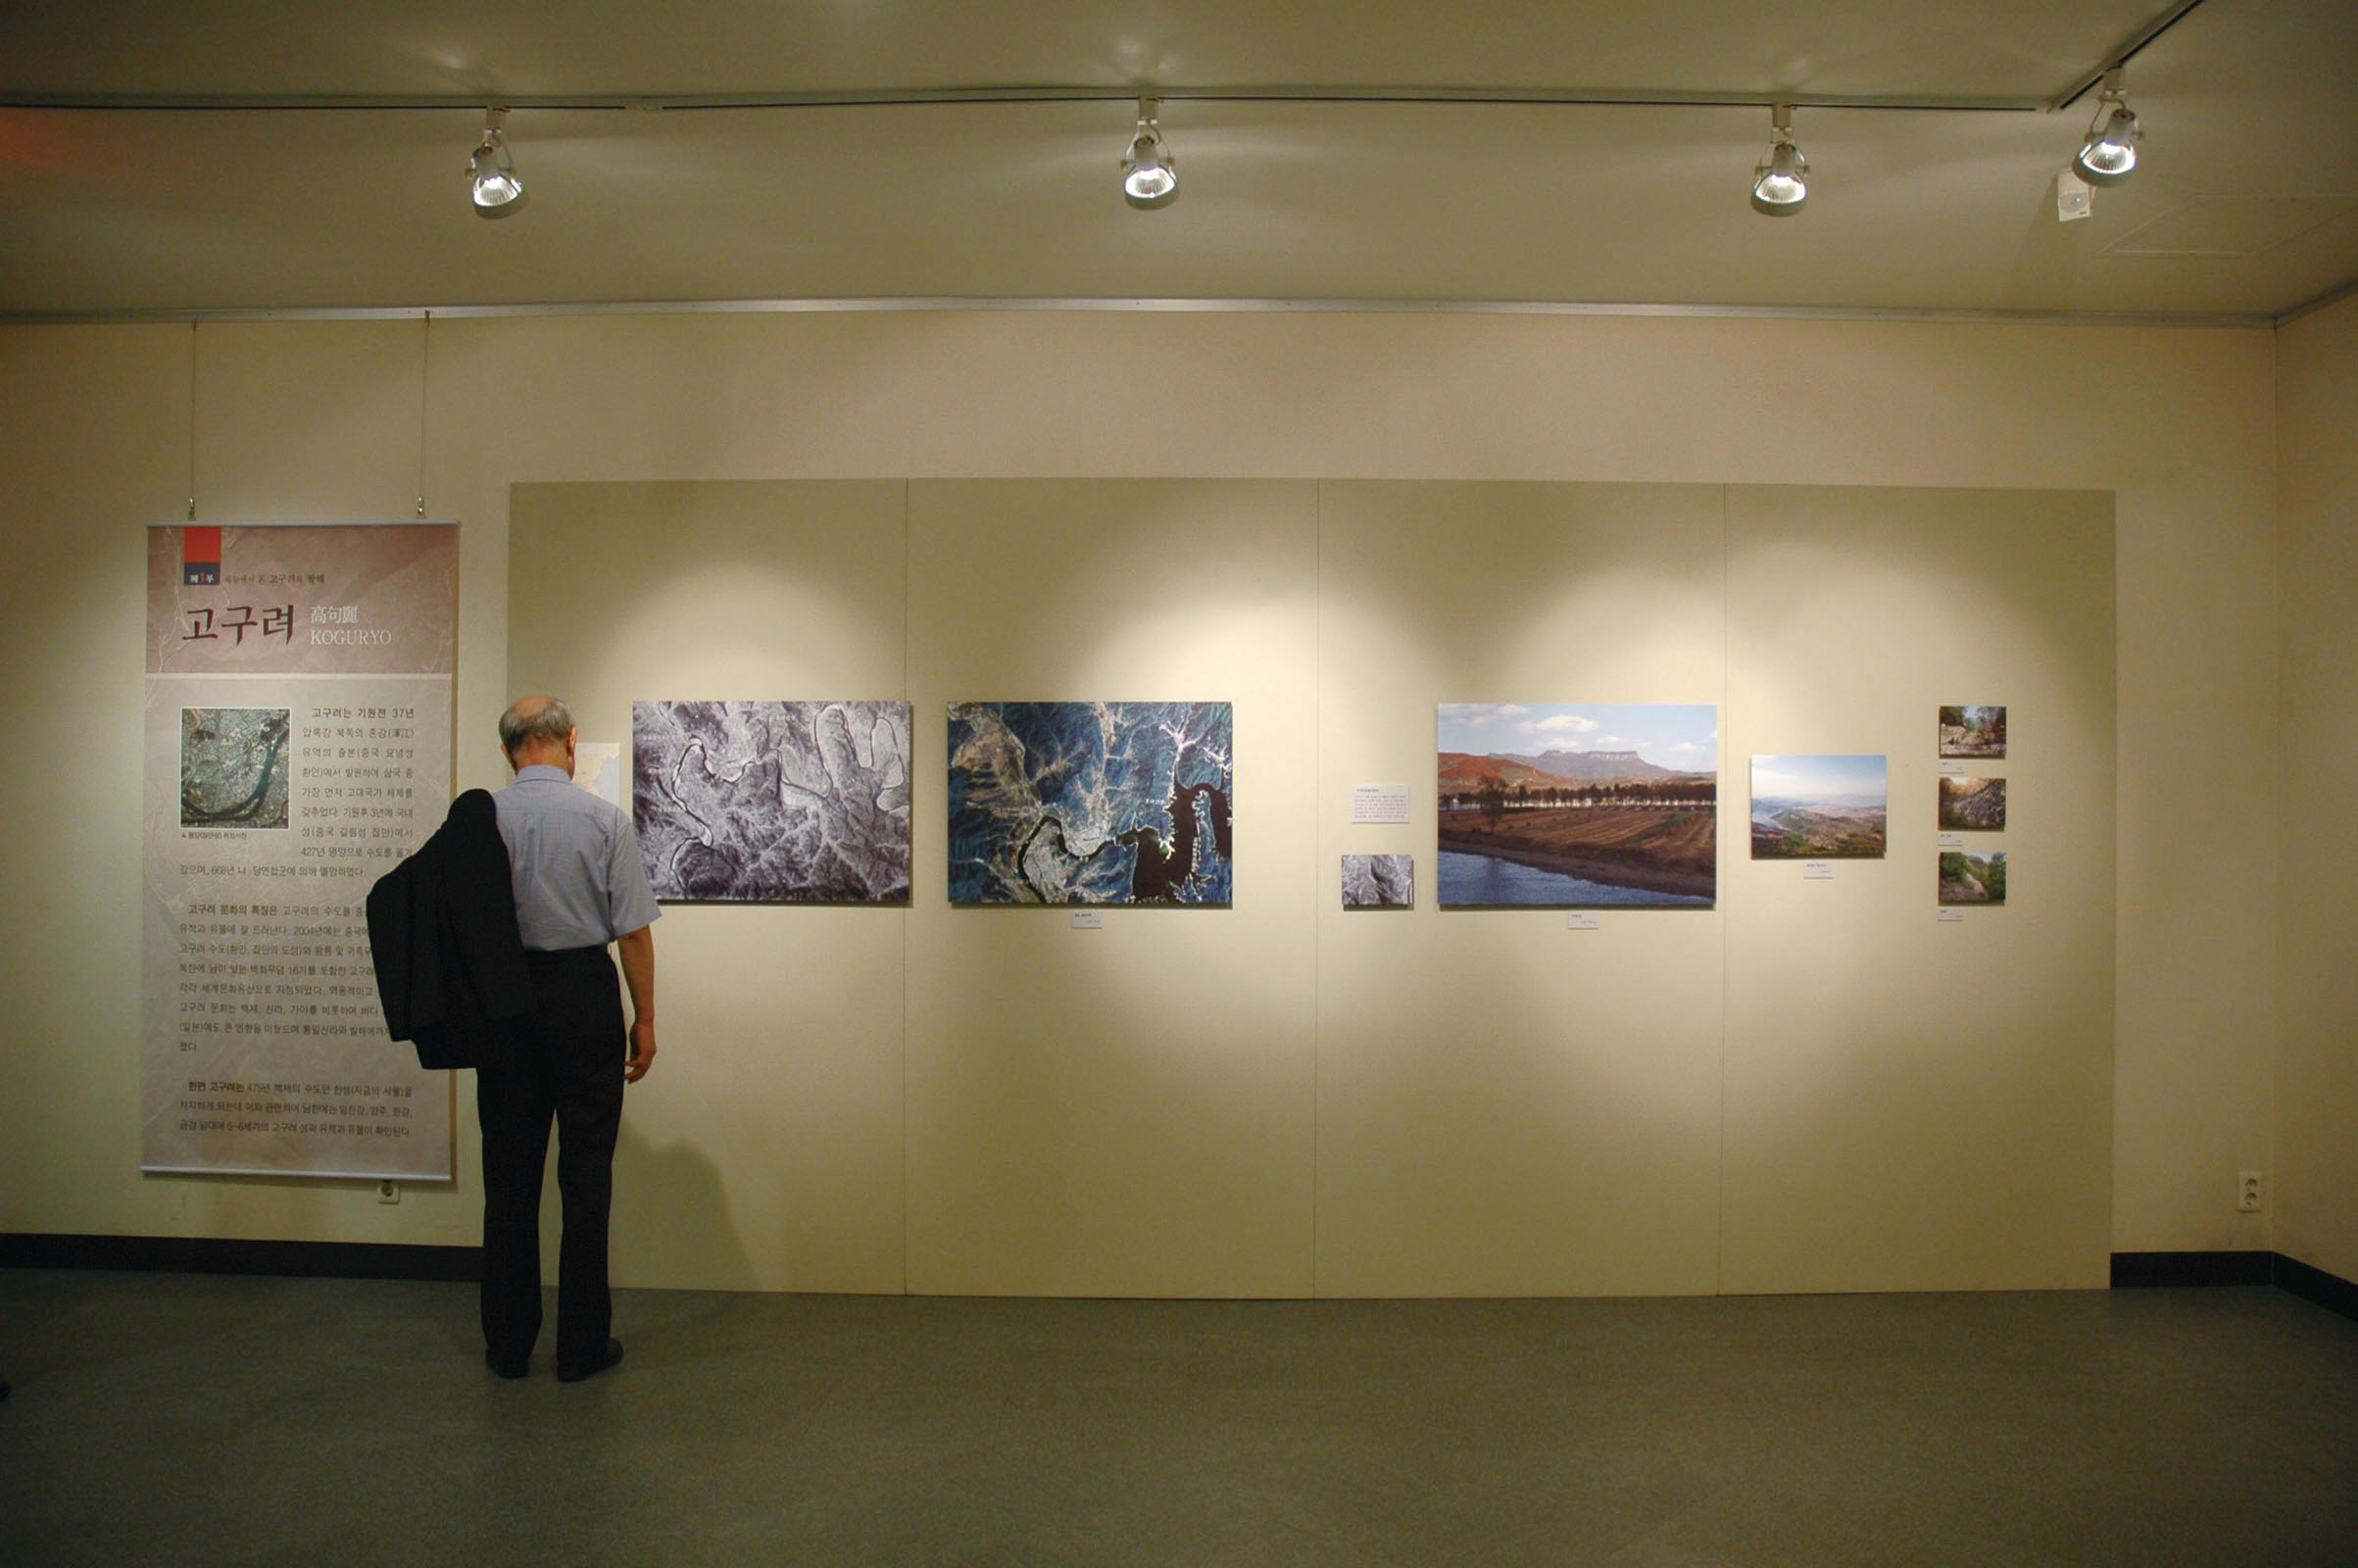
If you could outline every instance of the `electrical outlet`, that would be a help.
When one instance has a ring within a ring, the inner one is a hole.
[[[2240,1172],[2237,1193],[2237,1210],[2243,1212],[2257,1212],[2263,1209],[2265,1197],[2265,1184],[2264,1173],[2257,1171]]]
[[[397,1204],[400,1200],[400,1190],[398,1184],[391,1180],[384,1180],[379,1183],[377,1191],[377,1200],[382,1204]]]

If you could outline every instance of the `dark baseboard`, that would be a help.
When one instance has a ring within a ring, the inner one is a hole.
[[[0,1234],[0,1266],[18,1267],[473,1282],[480,1279],[480,1249],[471,1247],[130,1236]]]
[[[2358,1321],[2358,1284],[2279,1253],[2275,1255],[2274,1283],[2280,1288],[2347,1318]]]
[[[480,1249],[472,1247],[97,1235],[0,1234],[0,1267],[12,1267],[435,1281],[472,1283],[480,1279]],[[2358,1320],[2358,1284],[2279,1253],[2255,1251],[2134,1252],[2111,1254],[2110,1285],[2115,1289],[2273,1285],[2352,1320]]]
[[[2111,1255],[2110,1285],[2116,1289],[2272,1285],[2275,1254],[2264,1250],[2118,1252]]]
[[[2113,1253],[2111,1260],[2111,1286],[2116,1289],[2226,1286],[2274,1286],[2348,1318],[2358,1321],[2358,1285],[2276,1251],[2150,1252]]]

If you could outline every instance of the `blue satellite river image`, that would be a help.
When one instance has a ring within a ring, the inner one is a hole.
[[[1225,703],[961,703],[949,712],[949,893],[952,904],[1168,904],[1225,906],[1233,900],[1232,787],[1233,715]]]

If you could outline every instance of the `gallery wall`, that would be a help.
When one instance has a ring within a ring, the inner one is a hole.
[[[2358,301],[2348,301],[2288,325],[2281,335],[2279,399],[2282,514],[2282,654],[2284,725],[2281,892],[2284,907],[2277,1248],[2343,1279],[2358,1279],[2358,989],[2351,980],[2351,956],[2358,953],[2358,916],[2345,894],[2349,868],[2358,861]]]
[[[2118,1250],[2269,1246],[2269,1218],[2234,1214],[2234,1175],[2274,1155],[2278,828],[2274,341],[2263,331],[1545,317],[968,312],[832,316],[632,317],[0,330],[6,435],[10,713],[27,755],[60,760],[0,778],[12,821],[43,825],[6,844],[10,884],[54,890],[47,907],[13,909],[5,964],[17,1076],[0,1113],[0,1229],[438,1242],[470,1239],[475,1173],[464,1140],[455,1192],[409,1191],[396,1207],[346,1185],[142,1178],[135,1171],[136,853],[138,576],[140,525],[183,514],[193,479],[202,520],[403,518],[415,508],[464,520],[460,712],[489,719],[509,693],[509,506],[513,485],[780,478],[1515,479],[2113,492],[2118,715],[2110,1166],[2110,1243]],[[633,1282],[807,1285],[890,1271],[892,1249],[839,1220],[784,1235],[811,1186],[763,1151],[780,1140],[861,1142],[861,1128],[674,1125],[650,1102],[629,1157],[726,1200],[737,1236],[638,1219],[616,1261]],[[1036,1179],[1038,1145],[1119,1092],[1157,1089],[1148,1063],[1107,1061],[1120,1083],[1072,1083],[1065,1124],[1031,1113],[1011,1143],[959,1146],[909,1103],[904,1258],[922,1235],[957,1240],[959,1194],[923,1200],[925,1160],[1002,1152],[1007,1180]],[[1825,1231],[1744,1276],[1767,1288],[1837,1287],[1859,1278],[1837,1245],[1840,1207],[1803,1213]],[[1868,1199],[1905,1217],[1938,1164],[1885,1143],[1864,1168]],[[1549,1265],[1569,1289],[1712,1288],[1690,1263],[1671,1283],[1574,1258]],[[1020,572],[977,535],[918,531],[915,511],[900,548],[914,585],[920,536],[972,567]],[[1218,1160],[1153,1123],[1090,1134],[1203,1172]],[[1306,1094],[1338,1128],[1351,1108],[1279,1060],[1252,1062],[1273,1102]],[[1583,1222],[1697,1250],[1659,1210],[1588,1208]],[[1315,1209],[1335,1273],[1318,1288],[1358,1289],[1347,1213]],[[1336,782],[1321,773],[1297,809],[1328,860]],[[1035,1206],[1021,1257],[1054,1257],[1075,1218]],[[2095,444],[2087,411],[2134,385],[2141,416]],[[978,1268],[906,1283],[1090,1289],[1091,1277],[989,1281]],[[985,924],[962,959],[979,972],[1031,928]],[[1302,1155],[1265,1128],[1238,1163],[1300,1172]],[[497,783],[499,759],[461,730],[461,784]],[[987,652],[919,648],[927,622],[905,611],[910,670]],[[1056,629],[1022,602],[994,606],[1037,650]],[[1509,1144],[1514,1177],[1560,1167],[1565,1151]],[[1273,1000],[1239,1001],[1256,1035],[1298,1028]],[[917,1084],[925,998],[911,984],[907,1081]],[[2088,1197],[2079,1182],[2033,1237],[2072,1229]],[[1880,1090],[1921,1113],[1938,1086],[1900,1077]],[[1309,703],[1324,747],[1350,744],[1321,690]],[[1205,1289],[1303,1289],[1302,1265],[1286,1278],[1206,1280]],[[1303,681],[1343,678],[1323,626]],[[1322,942],[1324,883],[1305,877],[1308,939]],[[1092,936],[1163,941],[1154,914]],[[1669,1095],[1695,1069],[1673,1061],[1644,1087]],[[1073,1132],[1054,1151],[1085,1172],[1095,1152]],[[1851,1017],[1839,1005],[1810,1024],[1838,1043]],[[579,617],[620,628],[619,606],[579,603]],[[1299,592],[1276,574],[1279,620],[1300,616]],[[1082,523],[1014,516],[1007,537]],[[1855,1083],[1822,1060],[1799,1063],[1823,1085]],[[667,918],[658,932],[692,947],[695,920]],[[693,1057],[693,1035],[670,1025],[674,1067]],[[1660,1177],[1640,1204],[1672,1200],[1678,1178]],[[1720,1145],[1732,1161],[1747,1147],[1732,1122]]]

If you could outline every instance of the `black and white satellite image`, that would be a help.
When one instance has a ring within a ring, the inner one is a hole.
[[[633,816],[657,898],[685,901],[906,904],[910,888],[909,705],[904,702],[660,701],[633,704]]]

